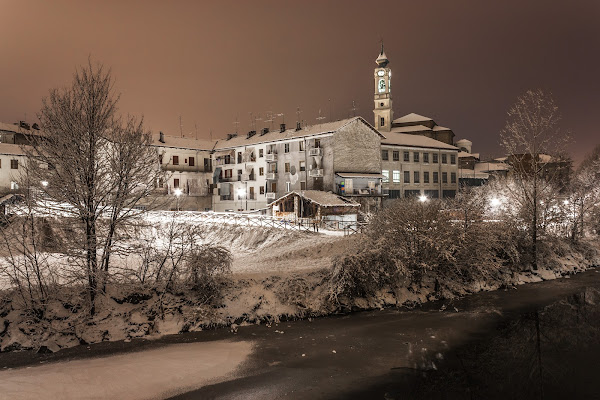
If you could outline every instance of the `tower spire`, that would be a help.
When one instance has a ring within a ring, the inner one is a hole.
[[[381,43],[381,51],[378,57],[375,62],[376,62],[377,65],[382,68],[385,68],[389,62],[386,55],[385,56],[384,47],[384,43],[382,38]]]

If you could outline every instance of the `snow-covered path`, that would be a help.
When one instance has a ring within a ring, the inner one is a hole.
[[[247,341],[214,341],[171,345],[156,349],[106,357],[62,362],[39,366],[0,371],[0,399],[121,399],[125,400],[144,399],[161,399],[186,391],[197,389],[210,382],[220,382],[229,375],[244,361],[251,351],[252,343]]]

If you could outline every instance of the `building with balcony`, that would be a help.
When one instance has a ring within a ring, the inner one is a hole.
[[[245,135],[229,135],[227,139],[218,141],[213,156],[214,171],[213,210],[218,211],[246,211],[267,210],[267,205],[275,199],[293,191],[315,190],[332,192],[343,195],[352,194],[368,207],[378,205],[383,195],[381,186],[380,155],[380,141],[383,136],[361,117],[354,117],[349,119],[302,127],[298,125],[293,129],[288,129],[282,124],[276,132],[265,128],[259,133],[252,131]],[[339,173],[349,173],[362,178],[371,182],[369,191],[347,193],[342,191],[339,184]]]
[[[153,135],[153,141],[152,145],[156,148],[158,156],[158,164],[166,173],[166,178],[164,182],[157,182],[157,195],[164,195],[166,200],[166,209],[173,209],[178,208],[184,210],[204,211],[212,209],[211,185],[212,181],[212,154],[216,141],[200,140],[191,138],[167,136],[161,132],[157,135]]]

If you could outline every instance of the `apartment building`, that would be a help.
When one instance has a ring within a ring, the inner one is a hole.
[[[243,136],[230,135],[227,140],[218,141],[213,156],[214,172],[213,209],[217,211],[248,211],[266,209],[269,204],[291,191],[313,190],[328,191],[353,197],[367,207],[376,206],[382,198],[381,175],[380,140],[383,136],[360,116],[348,119],[309,126],[288,129],[282,124],[279,130],[274,132],[266,128],[259,133],[252,131]]]

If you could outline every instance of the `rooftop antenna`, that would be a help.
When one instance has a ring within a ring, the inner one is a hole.
[[[197,123],[196,121],[194,125],[195,127],[195,139],[198,140],[198,134]]]
[[[236,115],[236,119],[233,123],[235,127],[235,132],[237,135],[238,131],[238,130],[240,122],[238,120],[238,115]]]
[[[322,116],[321,113],[321,109],[319,109],[319,117],[315,118],[317,119],[318,122],[319,120],[319,125],[323,124],[322,123],[322,120],[326,118],[327,117]]]
[[[182,118],[180,114],[179,118],[180,130],[180,137],[183,137],[182,128]]]
[[[300,117],[300,115],[302,112],[299,106],[298,105],[296,113],[297,115],[297,122],[301,122]]]
[[[260,112],[256,118],[255,116],[255,131],[256,129],[256,121],[261,121],[264,119],[260,116]]]
[[[268,111],[266,112],[267,118],[265,121],[266,122],[270,122],[271,128],[272,131],[273,127],[274,115],[272,111]]]
[[[250,120],[250,125],[251,130],[256,130],[255,124],[255,120],[252,112],[249,112]]]
[[[349,110],[353,112],[353,117],[356,117],[356,112],[358,109],[355,104],[355,102],[356,101],[352,100],[352,108]]]
[[[282,123],[285,124],[285,117],[284,113],[278,113],[277,115],[278,117],[282,117]]]
[[[333,121],[332,116],[332,103],[331,98],[328,99],[329,105],[329,120],[330,122]]]
[[[212,141],[212,129],[210,129],[209,132],[210,141]]]

